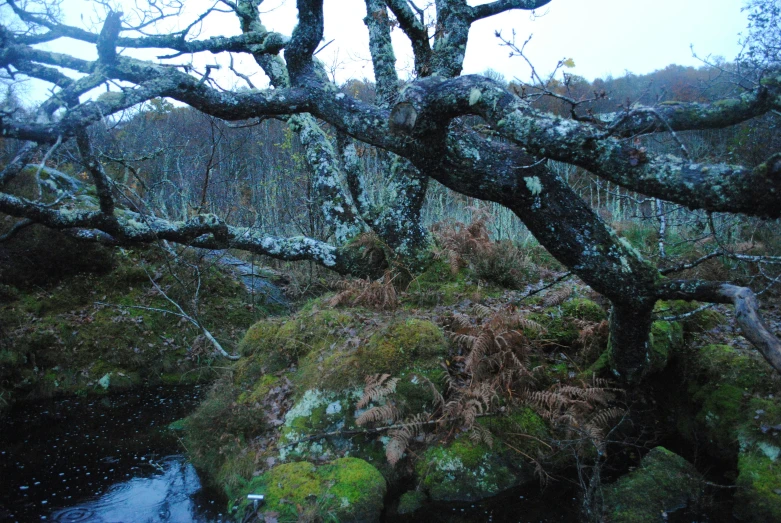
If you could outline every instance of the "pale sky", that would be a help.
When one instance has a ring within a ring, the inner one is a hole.
[[[577,67],[569,71],[591,79],[608,75],[619,76],[628,70],[640,74],[663,68],[672,63],[683,65],[701,65],[692,55],[690,44],[700,56],[716,55],[731,59],[739,52],[738,33],[745,30],[747,20],[741,9],[745,0],[657,0],[653,2],[634,0],[555,0],[537,12],[539,16],[532,20],[529,11],[511,11],[473,24],[465,62],[465,73],[479,73],[490,67],[504,74],[508,79],[517,76],[524,80],[528,79],[528,69],[520,58],[508,58],[509,50],[501,46],[494,34],[497,29],[508,39],[515,28],[519,45],[532,33],[534,37],[526,49],[539,71],[549,71],[562,58],[573,58]],[[329,64],[337,48],[340,60],[349,60],[350,56],[368,59],[368,35],[361,20],[366,15],[363,0],[325,0],[325,41],[336,40],[320,54],[322,59]],[[295,22],[295,1],[268,0],[264,7],[281,6],[263,18],[268,28],[289,34]],[[400,69],[409,64],[411,52],[400,30],[394,30]],[[371,64],[358,62],[345,65],[344,76],[371,77]],[[475,5],[487,2],[473,1]]]
[[[527,53],[540,73],[550,71],[561,58],[572,58],[576,66],[566,71],[592,79],[608,75],[621,76],[627,71],[639,74],[650,72],[672,64],[696,66],[702,64],[691,55],[690,44],[701,58],[710,55],[733,59],[739,51],[738,34],[746,29],[746,16],[740,10],[745,0],[657,0],[653,2],[634,0],[553,0],[549,5],[537,11],[534,18],[528,11],[511,11],[473,24],[463,73],[479,73],[491,68],[501,73],[509,80],[516,77],[525,81],[529,79],[529,69],[521,58],[508,58],[509,50],[501,46],[494,33],[498,30],[509,39],[514,28],[518,45],[533,34]],[[363,0],[325,0],[325,42],[335,40],[317,56],[328,65],[338,63],[337,78],[341,83],[350,78],[373,79],[368,50],[368,33],[361,19],[366,15]],[[267,0],[260,8],[267,12],[261,19],[268,29],[290,35],[296,21],[295,0]],[[233,14],[216,16],[204,24],[200,37],[239,33],[236,18]],[[66,23],[84,26],[92,17],[93,5],[87,0],[65,0]],[[407,77],[411,68],[411,51],[405,36],[398,28],[393,33],[401,79]],[[95,58],[94,48],[78,42],[61,41],[48,46],[53,50],[71,52],[85,58]],[[216,62],[227,65],[227,56],[204,54],[193,59],[196,66]],[[236,65],[244,72],[251,73],[259,70],[251,58],[236,56]],[[212,74],[225,88],[238,81],[234,75]],[[162,52],[148,51],[127,51],[132,55],[153,58]],[[187,8],[194,11],[207,3],[203,0],[187,0]],[[28,99],[37,98],[45,92],[39,87],[28,89]],[[258,73],[251,78],[258,87],[267,85],[262,74]],[[418,5],[425,5],[425,0],[417,0]],[[478,0],[472,4],[486,3]]]

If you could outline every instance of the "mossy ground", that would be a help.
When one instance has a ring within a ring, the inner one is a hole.
[[[103,393],[107,389],[100,384],[109,383],[109,389],[121,389],[145,383],[186,383],[215,377],[209,368],[216,360],[208,344],[198,340],[200,331],[176,315],[162,313],[149,309],[176,310],[152,285],[150,277],[172,298],[186,307],[191,303],[190,283],[194,284],[192,268],[171,263],[157,248],[125,249],[103,253],[111,262],[96,272],[83,270],[75,273],[60,273],[57,278],[29,286],[21,276],[17,283],[19,287],[4,284],[6,299],[0,306],[0,392],[4,400],[76,393]],[[248,326],[268,312],[261,308],[249,306],[245,289],[237,280],[207,263],[200,263],[200,319],[228,351],[232,351]],[[13,281],[12,267],[3,269],[6,281]],[[188,263],[197,263],[197,259],[189,258]]]

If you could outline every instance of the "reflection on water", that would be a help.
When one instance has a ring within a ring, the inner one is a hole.
[[[98,399],[67,399],[20,405],[3,421],[0,436],[0,521],[125,522],[218,522],[223,520],[218,509],[224,506],[224,501],[203,490],[195,470],[178,454],[180,446],[174,434],[166,428],[169,423],[186,415],[197,405],[200,389],[178,387],[140,390]]]
[[[171,456],[158,464],[161,469],[160,473],[144,478],[136,478],[112,486],[97,499],[55,512],[50,516],[52,520],[62,522],[87,521],[94,522],[108,522],[129,521],[138,522],[149,521],[178,522],[185,523],[193,521],[205,522],[212,521],[208,516],[199,513],[197,505],[191,497],[200,490],[200,482],[194,468],[182,460],[180,456]]]

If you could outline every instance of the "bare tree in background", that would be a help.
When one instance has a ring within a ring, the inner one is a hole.
[[[1,189],[33,159],[64,143],[74,142],[98,196],[93,200],[51,202],[0,191],[0,213],[68,232],[83,240],[115,244],[142,243],[160,239],[208,248],[236,248],[287,260],[311,260],[342,273],[366,273],[364,261],[348,243],[370,229],[396,251],[413,257],[427,242],[419,215],[430,178],[464,195],[496,202],[513,211],[551,254],[612,303],[611,326],[612,363],[617,374],[627,380],[640,379],[649,357],[648,336],[655,302],[664,298],[735,304],[742,330],[772,366],[781,372],[781,344],[760,319],[752,291],[723,282],[671,279],[622,240],[546,163],[549,159],[577,166],[610,183],[655,198],[710,212],[725,212],[774,219],[781,215],[781,156],[774,154],[758,166],[692,162],[688,158],[648,152],[641,142],[646,135],[730,126],[781,109],[781,74],[775,61],[760,61],[733,98],[710,104],[684,102],[648,107],[635,105],[614,113],[595,116],[573,105],[570,119],[539,111],[526,99],[493,79],[461,73],[471,23],[516,9],[533,10],[551,0],[497,0],[473,6],[465,0],[436,0],[426,13],[406,0],[366,0],[366,17],[377,95],[371,104],[339,91],[314,55],[323,39],[323,0],[298,0],[298,24],[290,36],[267,31],[260,19],[261,0],[219,0],[176,33],[155,33],[156,23],[183,15],[183,1],[159,0],[124,14],[99,1],[106,15],[99,32],[63,23],[57,0],[6,0],[3,4],[14,16],[0,27],[0,63],[12,81],[33,78],[50,83],[52,95],[32,112],[5,110],[0,117],[2,136],[19,141],[18,153],[0,174]],[[127,205],[95,152],[88,131],[89,126],[159,96],[174,99],[217,119],[236,121],[273,117],[283,119],[298,133],[314,178],[315,193],[331,234],[328,242],[305,237],[280,237],[229,224],[221,216],[194,212],[185,222],[168,219],[161,213],[140,212]],[[225,90],[212,80],[211,71],[176,65],[175,57],[198,53],[231,53],[251,56],[274,88]],[[379,149],[394,199],[380,207],[367,195],[358,151],[368,145]],[[412,45],[416,79],[402,86],[397,75],[390,30],[398,25]],[[240,31],[235,35],[201,39],[192,34],[225,10],[235,14]],[[96,46],[97,59],[89,60],[39,47],[68,37]],[[132,49],[166,49],[159,62],[132,58]],[[462,116],[480,116],[486,124],[478,129],[465,125]],[[107,83],[115,89],[91,100],[86,94]],[[778,27],[754,25],[762,35]],[[775,2],[754,2],[760,9]]]

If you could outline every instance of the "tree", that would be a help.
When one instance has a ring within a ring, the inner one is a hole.
[[[376,98],[371,104],[338,90],[314,55],[323,38],[323,0],[297,0],[298,24],[290,37],[269,31],[261,24],[260,0],[220,0],[176,33],[153,33],[157,22],[183,15],[183,1],[157,1],[125,15],[101,1],[106,21],[95,31],[62,23],[57,0],[5,1],[15,19],[0,28],[0,63],[11,78],[35,78],[52,84],[52,95],[30,114],[9,110],[0,115],[3,137],[19,140],[22,145],[0,175],[0,187],[18,175],[39,149],[74,141],[97,194],[95,204],[74,207],[0,192],[0,212],[70,233],[83,240],[126,245],[160,239],[211,248],[236,248],[288,260],[311,260],[342,273],[371,273],[349,241],[372,229],[388,246],[412,258],[427,241],[419,217],[429,178],[465,195],[496,202],[512,210],[551,254],[612,303],[610,335],[613,368],[625,380],[639,380],[648,359],[648,340],[654,304],[664,298],[735,304],[744,333],[773,367],[781,372],[781,344],[758,317],[758,304],[751,290],[722,282],[672,279],[675,267],[662,273],[625,242],[547,165],[548,159],[573,165],[626,189],[703,211],[737,213],[774,219],[781,215],[781,156],[774,154],[758,166],[700,163],[667,154],[652,154],[641,145],[644,135],[727,127],[780,109],[781,81],[775,62],[767,64],[763,74],[747,79],[739,94],[717,103],[670,102],[651,107],[633,105],[611,114],[580,114],[579,101],[551,92],[571,105],[570,118],[543,112],[496,80],[477,75],[460,76],[471,23],[515,9],[535,10],[551,0],[497,0],[474,6],[463,0],[435,0],[433,25],[413,2],[402,0],[366,0],[366,18],[376,83]],[[120,205],[119,190],[95,153],[88,126],[160,96],[179,101],[207,115],[227,121],[282,118],[299,134],[326,223],[332,232],[328,242],[305,237],[280,237],[233,225],[212,214],[194,214],[182,222]],[[273,88],[224,90],[210,79],[211,67],[201,72],[169,60],[188,53],[249,54],[269,78]],[[395,199],[380,207],[365,193],[358,148],[367,146],[379,149]],[[398,79],[390,34],[397,25],[413,45],[415,80],[405,84]],[[199,40],[193,33],[226,8],[236,16],[241,33]],[[38,47],[66,37],[95,45],[98,59],[88,60]],[[124,55],[122,49],[168,49],[160,64]],[[461,118],[468,115],[481,117],[487,125],[471,127]],[[115,88],[93,99],[85,95],[104,84]]]

